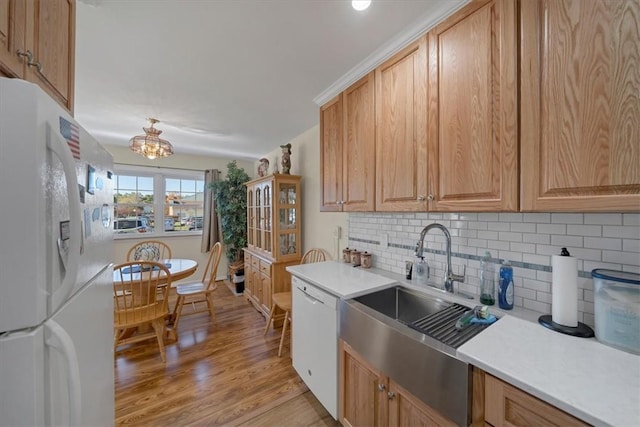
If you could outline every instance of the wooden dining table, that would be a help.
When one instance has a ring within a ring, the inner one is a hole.
[[[175,287],[175,282],[186,278],[194,274],[197,269],[198,265],[197,261],[189,259],[184,259],[173,258],[169,259],[163,259],[156,262],[166,265],[171,275],[172,287]],[[121,270],[113,270],[113,283],[120,283],[122,276]],[[141,277],[142,273],[134,271],[132,279],[135,280]],[[166,279],[160,278],[161,283],[166,282]],[[132,280],[126,272],[127,280]]]
[[[157,261],[157,262],[165,265],[168,269],[171,275],[172,289],[176,288],[176,282],[190,276],[196,272],[198,265],[197,261],[189,259],[170,258]],[[122,280],[122,276],[125,275],[127,280],[136,280],[142,277],[142,274],[149,274],[149,272],[144,272],[122,273],[122,270],[118,269],[113,271],[113,281],[115,285]],[[169,310],[167,317],[168,322],[167,337],[170,338],[178,338],[174,330],[173,332],[172,326],[175,315],[175,310]],[[164,283],[167,281],[161,275],[160,279],[160,283]],[[129,330],[129,334],[135,332]],[[131,273],[134,277],[129,277]]]

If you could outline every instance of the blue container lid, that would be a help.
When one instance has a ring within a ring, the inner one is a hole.
[[[602,279],[637,285],[640,285],[640,274],[628,272],[619,271],[607,269],[594,269],[591,273],[592,277]]]

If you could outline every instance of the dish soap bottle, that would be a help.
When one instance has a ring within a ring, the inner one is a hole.
[[[426,284],[427,280],[427,265],[424,259],[424,257],[419,257],[418,261],[415,265],[414,273],[415,279],[418,284]]]
[[[495,269],[493,263],[491,263],[491,255],[489,251],[486,251],[481,261],[480,280],[480,303],[484,305],[495,305]]]
[[[513,270],[508,260],[505,260],[502,265],[499,272],[500,279],[499,288],[499,307],[505,310],[509,310],[513,309],[514,295]]]

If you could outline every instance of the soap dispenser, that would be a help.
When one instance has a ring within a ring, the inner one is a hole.
[[[417,262],[414,267],[414,273],[415,279],[418,284],[426,284],[427,280],[427,275],[428,267],[425,261],[423,256],[420,256]]]

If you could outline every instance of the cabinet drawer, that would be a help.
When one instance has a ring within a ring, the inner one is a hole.
[[[260,271],[264,274],[268,276],[271,276],[271,263],[261,260],[260,263]]]
[[[493,426],[528,426],[539,425],[565,427],[573,426],[579,427],[588,425],[561,410],[542,401],[515,387],[487,374],[485,378],[485,420]]]
[[[248,264],[250,265],[251,263],[251,254],[247,253],[249,252],[244,252],[244,259],[245,265]]]
[[[260,263],[260,259],[254,256],[252,256],[251,259],[251,264],[254,269],[258,270],[260,267],[259,268]]]

